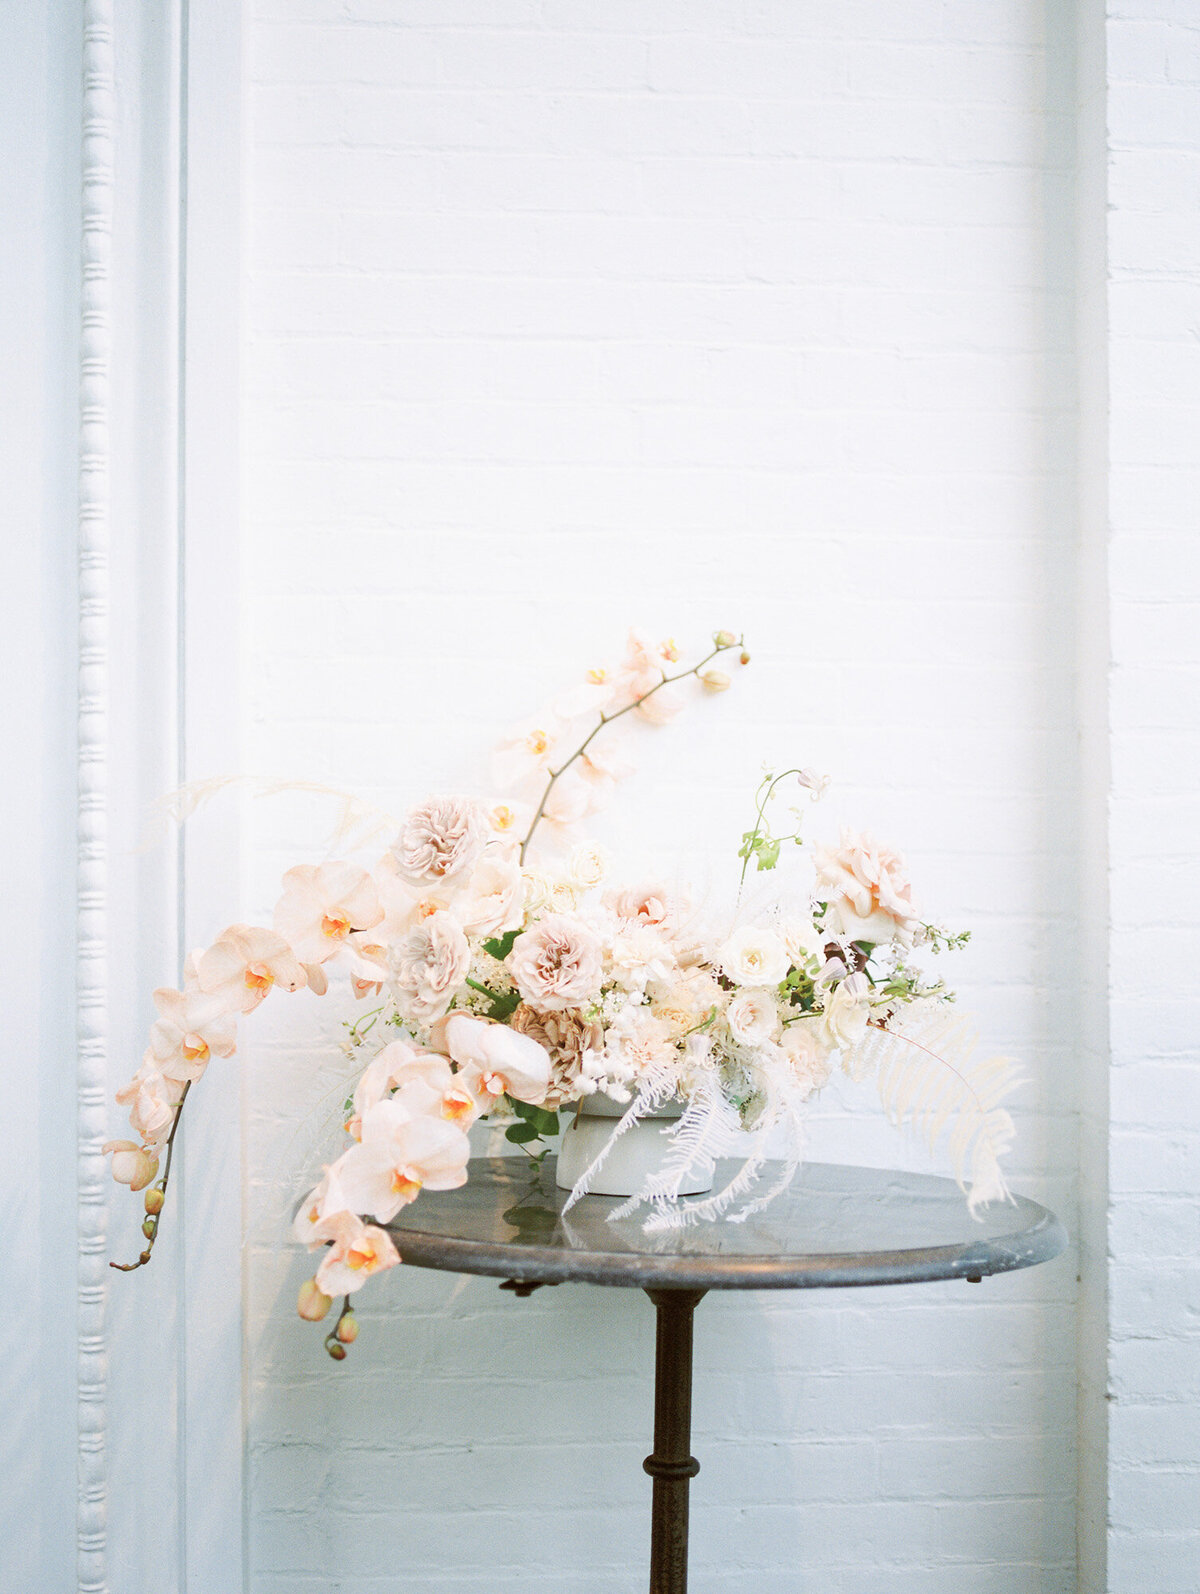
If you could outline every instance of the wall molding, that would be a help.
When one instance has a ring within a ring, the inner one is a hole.
[[[77,1575],[80,1594],[107,1594],[107,1384],[106,1327],[108,1243],[108,1175],[102,1152],[108,1121],[108,834],[107,817],[108,757],[111,326],[111,250],[113,226],[115,123],[114,15],[111,0],[83,0],[83,48],[79,409],[77,803],[77,947],[76,964],[78,1244],[77,1273]]]

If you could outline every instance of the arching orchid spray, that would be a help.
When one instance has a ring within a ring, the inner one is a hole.
[[[802,911],[706,929],[686,901],[656,881],[609,885],[604,850],[577,832],[631,770],[614,724],[627,716],[663,726],[686,705],[688,688],[716,694],[732,684],[724,659],[749,662],[741,637],[720,630],[699,662],[686,666],[676,643],[633,634],[616,669],[596,669],[499,744],[493,762],[497,798],[431,797],[410,809],[386,854],[370,870],[345,861],[295,866],[285,874],[272,929],[235,923],[185,963],[182,988],[155,991],[156,1018],[141,1068],[119,1095],[137,1139],[110,1141],[114,1179],[145,1195],[144,1248],[127,1272],[150,1262],[168,1189],[175,1138],[187,1096],[212,1059],[234,1054],[237,1023],[276,990],[326,992],[331,972],[345,975],[356,999],[379,998],[366,1017],[349,1026],[352,1049],[375,1049],[345,1106],[346,1145],[296,1212],[294,1236],[323,1258],[299,1292],[299,1315],[318,1322],[343,1298],[325,1349],[339,1361],[358,1332],[349,1299],[367,1279],[401,1261],[387,1225],[424,1190],[454,1189],[468,1178],[470,1124],[485,1116],[536,1159],[559,1127],[559,1110],[599,1091],[626,1105],[613,1134],[676,1095],[687,1103],[662,1170],[613,1216],[646,1206],[648,1229],[677,1227],[723,1215],[740,1222],[786,1186],[799,1162],[805,1105],[839,1063],[852,1077],[874,1072],[889,1115],[936,1135],[949,1117],[959,1182],[970,1168],[972,1206],[1007,1194],[998,1162],[1013,1129],[999,1102],[1013,1084],[1009,1064],[971,1061],[972,1038],[947,1010],[950,995],[911,963],[913,948],[961,945],[917,916],[902,859],[867,838],[844,832],[839,846],[815,850],[813,883]],[[768,806],[781,785],[817,797],[825,782],[800,768],[764,778],[741,850],[743,869],[771,870],[801,834],[772,835]],[[680,1203],[679,1190],[695,1166],[736,1150],[742,1159],[738,1175],[712,1197]],[[769,1165],[764,1144],[778,1130],[792,1154]],[[585,1194],[598,1160],[572,1191],[566,1207]]]

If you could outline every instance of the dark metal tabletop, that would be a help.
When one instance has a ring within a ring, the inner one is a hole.
[[[1025,1197],[983,1208],[978,1219],[970,1217],[964,1195],[951,1179],[884,1170],[815,1163],[802,1166],[789,1190],[743,1224],[721,1219],[666,1233],[645,1234],[642,1213],[609,1223],[619,1199],[588,1195],[563,1216],[567,1193],[554,1188],[554,1159],[547,1159],[540,1170],[517,1158],[472,1159],[468,1184],[452,1192],[425,1192],[388,1226],[406,1264],[541,1283],[582,1282],[607,1285],[691,1289],[823,1288],[970,1278],[1028,1267],[1058,1256],[1068,1241],[1062,1225],[1050,1211]],[[718,1179],[737,1168],[718,1165]]]

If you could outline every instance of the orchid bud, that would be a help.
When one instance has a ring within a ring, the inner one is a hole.
[[[730,648],[736,645],[737,639],[731,631],[725,630],[720,630],[714,634],[713,640],[716,646],[722,648]]]
[[[706,669],[700,673],[699,679],[706,690],[712,693],[722,692],[730,687],[732,679],[725,673],[715,669]]]
[[[751,655],[744,649],[740,655],[740,663],[743,665],[747,665],[750,661]]]
[[[151,1241],[155,1238],[157,1227],[157,1218],[149,1215],[144,1221],[142,1225],[142,1231],[144,1236]]]
[[[160,1187],[152,1187],[146,1191],[144,1199],[145,1211],[152,1216],[157,1216],[162,1210],[165,1203],[165,1193]]]
[[[314,1278],[310,1278],[302,1284],[299,1291],[297,1309],[300,1317],[308,1321],[317,1322],[323,1319],[328,1312],[332,1303],[332,1298],[321,1291]]]
[[[337,1340],[344,1344],[352,1344],[357,1337],[359,1328],[356,1317],[350,1312],[346,1312],[339,1320],[334,1331]]]
[[[341,1361],[345,1359],[347,1353],[345,1347],[341,1344],[331,1335],[325,1340],[325,1347],[330,1357],[336,1361]]]
[[[103,1155],[113,1154],[112,1173],[116,1182],[128,1185],[134,1193],[139,1192],[152,1182],[158,1172],[158,1157],[135,1142],[127,1140],[108,1141],[103,1148]]]

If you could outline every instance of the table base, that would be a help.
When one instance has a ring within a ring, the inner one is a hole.
[[[694,1309],[706,1292],[698,1289],[646,1289],[657,1311],[653,1453],[642,1464],[653,1480],[650,1575],[649,1594],[686,1594],[688,1569],[689,1498],[690,1482],[700,1469],[698,1461],[690,1455]]]

